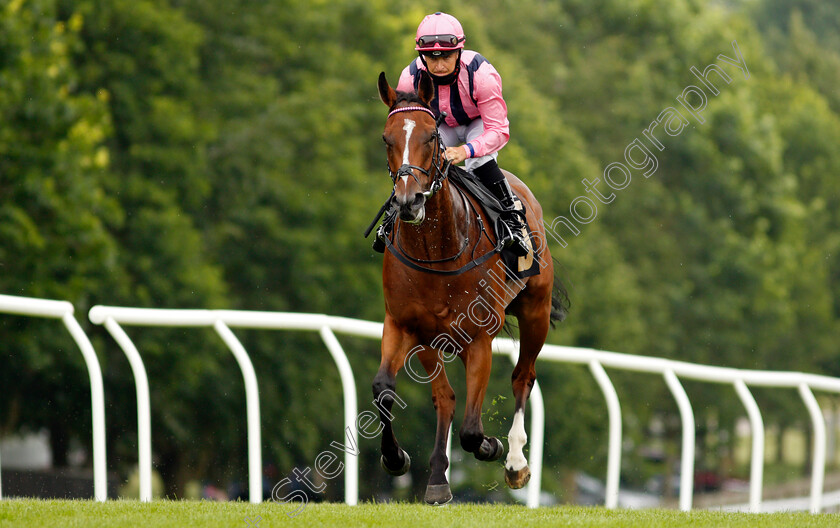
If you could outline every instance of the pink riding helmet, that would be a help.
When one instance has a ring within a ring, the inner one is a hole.
[[[460,23],[454,16],[441,12],[436,12],[425,17],[418,26],[415,40],[416,44],[415,50],[420,51],[447,51],[464,48],[465,35]]]

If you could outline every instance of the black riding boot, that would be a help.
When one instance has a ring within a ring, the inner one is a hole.
[[[498,198],[505,211],[501,217],[506,227],[508,232],[503,238],[502,242],[505,248],[509,248],[516,256],[526,256],[529,251],[529,245],[522,234],[525,227],[522,216],[523,212],[516,210],[513,192],[495,160],[491,160],[473,170],[483,184]]]
[[[386,248],[385,241],[390,235],[391,230],[394,224],[396,217],[396,208],[391,208],[386,213],[383,222],[377,230],[374,241],[372,246],[373,250],[383,254]]]

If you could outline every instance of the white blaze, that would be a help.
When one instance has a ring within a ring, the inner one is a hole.
[[[505,467],[509,470],[518,471],[527,466],[527,460],[524,455],[523,448],[527,441],[527,436],[524,425],[524,409],[520,409],[514,414],[513,421],[508,437],[509,443],[509,452],[506,460]]]
[[[416,125],[416,121],[409,119],[405,119],[403,128],[406,132],[406,139],[404,151],[403,156],[403,165],[409,165],[409,145],[410,139],[412,132]],[[402,177],[404,184],[407,180],[407,175],[403,175]]]

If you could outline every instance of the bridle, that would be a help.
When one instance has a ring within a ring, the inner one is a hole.
[[[441,113],[440,117],[435,117],[434,113],[428,108],[421,106],[407,106],[392,110],[388,115],[388,119],[398,113],[413,111],[420,111],[425,112],[432,116],[435,121],[435,130],[431,137],[436,138],[435,147],[430,167],[427,169],[414,165],[406,164],[401,165],[395,173],[390,169],[390,163],[387,164],[389,175],[396,186],[397,178],[410,176],[420,185],[421,185],[414,170],[419,171],[428,177],[432,176],[433,180],[432,184],[428,190],[422,193],[427,200],[442,188],[443,182],[447,177],[452,160],[445,160],[445,164],[441,165],[441,160],[444,147],[442,139],[439,130],[440,122],[446,117],[446,113]],[[434,168],[434,176],[430,173]]]
[[[431,110],[422,106],[407,106],[392,110],[387,117],[389,118],[398,113],[412,111],[420,111],[425,112],[435,118],[435,131],[432,136],[437,139],[435,149],[429,169],[409,164],[404,164],[394,173],[388,164],[389,175],[396,186],[397,178],[410,175],[420,185],[414,170],[418,170],[427,176],[431,175],[432,168],[435,172],[433,181],[429,190],[422,193],[427,200],[442,188],[443,182],[448,176],[452,160],[446,160],[442,167],[440,163],[444,146],[439,130],[440,123],[446,118],[446,112],[436,118]],[[437,260],[423,260],[410,257],[402,248],[396,249],[388,237],[384,239],[385,246],[392,255],[409,268],[426,273],[449,276],[459,275],[481,265],[495,255],[501,252],[503,248],[500,241],[491,249],[479,257],[475,257],[474,253],[478,246],[478,241],[473,248],[473,259],[456,270],[440,270],[427,267],[421,264],[433,264],[457,260],[465,252],[470,238],[466,237],[460,250],[454,256]],[[455,186],[464,202],[468,204],[478,222],[480,231],[479,239],[484,236],[492,243],[486,231],[480,215],[461,189]],[[394,195],[393,190],[391,197],[383,206],[374,223],[390,203]],[[368,234],[374,224],[368,228]]]

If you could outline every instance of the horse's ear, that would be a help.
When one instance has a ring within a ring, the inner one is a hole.
[[[378,81],[378,85],[379,93],[380,97],[384,104],[390,108],[393,106],[396,101],[396,93],[394,89],[390,87],[386,78],[384,71],[380,73]]]
[[[431,77],[426,70],[421,70],[420,75],[420,80],[418,90],[418,94],[423,103],[428,106],[434,97],[434,86]]]

